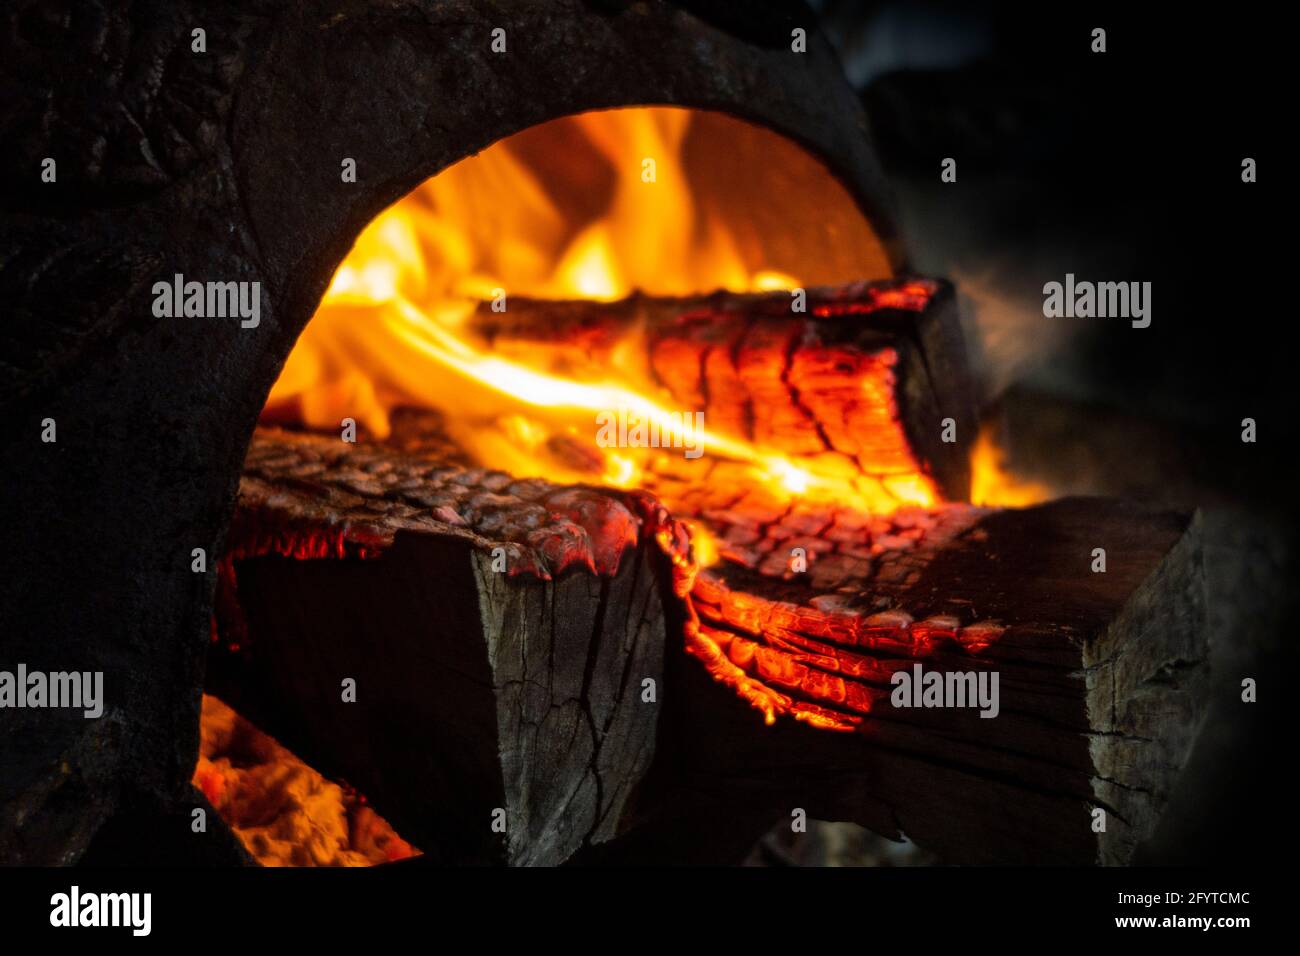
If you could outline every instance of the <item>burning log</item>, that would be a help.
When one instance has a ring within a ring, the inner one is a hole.
[[[646,495],[553,485],[429,459],[376,445],[350,445],[333,438],[260,429],[250,450],[223,570],[218,614],[221,636],[239,653],[215,656],[209,686],[324,773],[348,780],[432,859],[553,863],[615,834],[631,788],[647,769],[653,752],[656,709],[642,682],[661,683],[665,630],[660,587],[664,561],[654,536],[682,537],[679,530]]]
[[[814,818],[853,820],[892,837],[903,833],[950,861],[1121,862],[1152,830],[1200,722],[1206,652],[1201,624],[1199,532],[1185,517],[1100,499],[1071,499],[1023,511],[991,511],[959,505],[873,516],[793,506],[775,514],[710,511],[700,519],[720,548],[717,562],[691,575],[681,529],[645,494],[557,486],[454,464],[426,438],[419,454],[263,429],[251,449],[232,532],[221,633],[243,646],[219,693],[322,769],[357,784],[398,829],[436,858],[557,862],[573,856],[634,860],[689,848],[701,860],[738,859],[756,836],[798,807]],[[663,717],[640,695],[645,677],[667,687]],[[668,594],[664,556],[653,540],[669,541],[677,600]],[[357,679],[357,703],[340,703],[340,680]],[[491,812],[506,809],[507,835],[491,833]],[[504,574],[491,571],[493,547],[509,556]],[[1093,572],[1094,547],[1106,548],[1106,570]],[[766,727],[746,702],[779,719]]]
[[[746,682],[759,695],[781,695],[796,716],[852,733],[810,733],[788,719],[762,728],[739,698],[710,684],[692,663],[671,662],[671,705],[661,726],[656,773],[621,859],[656,859],[657,841],[671,831],[702,860],[730,859],[744,852],[745,836],[716,827],[717,814],[742,808],[749,836],[798,809],[817,819],[854,821],[890,837],[905,835],[948,862],[1124,863],[1154,828],[1204,715],[1207,674],[1199,523],[1184,516],[1105,499],[1066,499],[1031,509],[987,512],[958,506],[929,516],[901,514],[851,535],[837,516],[825,530],[782,531],[702,572],[691,595],[701,635],[695,653],[721,683]],[[803,574],[772,566],[767,556],[799,546],[822,549]],[[1106,569],[1099,572],[1094,547],[1105,545]]]
[[[802,301],[790,292],[744,295],[725,293],[688,299],[636,296],[614,303],[511,300],[505,313],[482,307],[472,325],[499,357],[520,360],[541,371],[582,381],[601,381],[613,367],[645,361],[640,375],[675,408],[703,412],[707,430],[786,454],[794,464],[814,462],[839,475],[872,506],[893,508],[902,503],[929,503],[935,490],[952,501],[969,497],[969,449],[974,437],[974,415],[963,342],[951,286],[931,279],[904,279],[807,290]],[[682,465],[666,458],[647,484],[677,508],[672,486],[686,480]],[[697,469],[691,483],[696,488],[725,484],[717,474],[702,482]]]

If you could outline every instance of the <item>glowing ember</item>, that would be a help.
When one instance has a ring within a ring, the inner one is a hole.
[[[407,858],[417,853],[358,795],[330,782],[213,696],[202,696],[201,747],[193,781],[262,866],[365,866]]]

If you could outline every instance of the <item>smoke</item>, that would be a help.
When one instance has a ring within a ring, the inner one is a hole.
[[[1006,267],[985,264],[975,268],[955,267],[949,275],[957,289],[963,330],[981,408],[989,405],[1014,382],[1039,381],[1053,377],[1053,360],[1067,351],[1072,334],[1066,324],[1049,322],[1043,317],[1041,289],[1031,291],[1022,278],[1008,277]]]

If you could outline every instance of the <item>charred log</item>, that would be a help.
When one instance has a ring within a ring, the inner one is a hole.
[[[498,354],[519,359],[559,375],[591,380],[603,378],[632,331],[644,340],[637,349],[647,357],[646,379],[677,408],[703,411],[707,428],[804,459],[838,463],[847,474],[890,492],[892,484],[911,482],[919,467],[948,500],[963,500],[969,495],[969,450],[975,432],[973,400],[954,296],[949,284],[929,279],[904,279],[807,290],[803,301],[788,292],[752,295],[729,294],[683,299],[637,296],[615,303],[512,300],[504,313],[482,308],[474,326]],[[681,473],[669,471],[659,479],[668,484],[681,480]],[[692,481],[696,490],[721,483],[698,478]],[[945,419],[953,426],[945,440]]]
[[[570,487],[455,466],[375,445],[352,446],[333,438],[262,431],[250,450],[223,576],[221,636],[236,647],[217,653],[209,683],[221,696],[319,769],[357,786],[396,827],[431,858],[464,862],[555,863],[616,833],[631,788],[644,775],[653,752],[656,706],[641,699],[643,680],[661,683],[665,634],[660,583],[664,558],[654,539],[666,519],[646,496]]]
[[[818,819],[855,821],[887,836],[905,835],[949,862],[1123,863],[1153,830],[1205,714],[1207,672],[1199,521],[1106,499],[1069,499],[1026,510],[938,515],[939,533],[901,548],[897,531],[918,527],[914,516],[898,521],[886,549],[878,532],[864,529],[855,545],[796,533],[762,547],[776,553],[804,543],[813,555],[809,568],[835,566],[834,574],[802,573],[732,558],[702,572],[691,596],[703,637],[726,665],[815,716],[835,718],[845,733],[814,733],[784,719],[763,728],[735,695],[710,685],[694,662],[674,662],[654,784],[647,792],[646,834],[667,820],[703,860],[731,859],[745,838],[715,826],[716,814],[743,805],[748,819],[787,820],[795,807]],[[918,667],[923,674],[998,676],[998,714],[985,720],[974,707],[918,706]],[[894,674],[908,675],[907,707],[896,707]],[[654,837],[639,843],[630,841],[632,858],[653,858]],[[1106,545],[1106,572],[1093,572],[1093,547]]]

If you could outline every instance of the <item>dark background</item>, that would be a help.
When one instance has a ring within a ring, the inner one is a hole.
[[[1157,838],[1138,863],[1255,863],[1287,861],[1294,841],[1282,794],[1291,719],[1282,650],[1294,641],[1296,563],[1293,393],[1295,336],[1287,286],[1293,271],[1288,156],[1278,148],[1288,101],[1292,34],[1258,9],[1086,4],[869,3],[825,0],[814,4],[866,106],[886,169],[897,188],[904,231],[917,271],[957,280],[980,379],[981,401],[1017,472],[1045,481],[1056,493],[1116,494],[1201,510],[1206,523],[1206,566],[1215,689],[1208,724]],[[1047,319],[1042,316],[1043,283],[1075,279],[1152,282],[1152,324],[1139,330],[1123,319]],[[1243,676],[1259,681],[1260,702],[1249,706],[1238,699]],[[944,185],[939,178],[941,158],[957,158],[958,182]],[[1258,421],[1257,444],[1240,441],[1242,418]],[[1241,182],[1244,157],[1258,161],[1258,183]],[[1092,28],[1106,28],[1107,52],[1091,53]]]
[[[1014,301],[1024,297],[1040,307],[1042,282],[1073,270],[1078,278],[1147,280],[1154,284],[1154,322],[1148,330],[1132,330],[1121,321],[1075,320],[1082,332],[1067,350],[1040,356],[1032,377],[1143,413],[1210,428],[1233,426],[1247,413],[1268,421],[1266,446],[1295,433],[1275,403],[1293,361],[1280,345],[1289,325],[1277,314],[1286,240],[1277,230],[1288,173],[1285,157],[1273,151],[1283,107],[1283,32],[1256,17],[1223,13],[1203,19],[1170,10],[1143,11],[1090,3],[1029,6],[968,3],[857,3],[823,0],[820,14],[869,110],[879,149],[900,191],[904,223],[920,271],[965,274]],[[1240,161],[1248,155],[1260,162],[1261,182],[1242,184]],[[939,159],[958,158],[958,183],[939,183]],[[1107,53],[1090,53],[1091,29],[1107,28]]]

